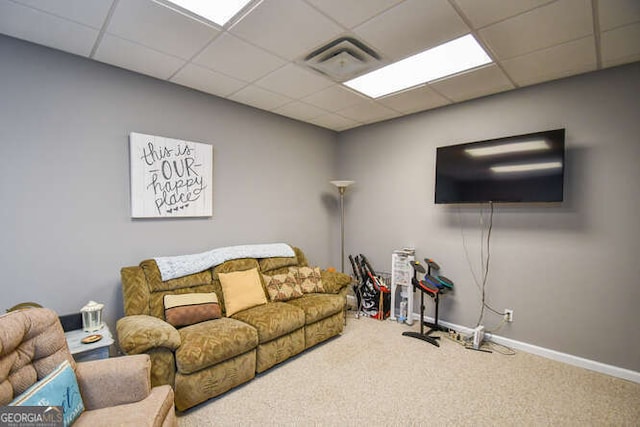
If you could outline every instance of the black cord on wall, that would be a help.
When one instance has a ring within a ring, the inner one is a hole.
[[[475,283],[481,295],[481,310],[476,327],[481,325],[484,318],[485,310],[486,309],[502,317],[506,314],[499,311],[490,306],[486,300],[486,288],[488,280],[488,276],[490,271],[491,251],[491,239],[493,227],[494,207],[493,202],[489,202],[489,216],[488,227],[485,240],[484,213],[480,208],[481,238],[481,266],[480,279],[475,273],[468,250],[464,233],[464,229],[460,215],[460,210],[458,210],[460,228],[466,259],[471,271]]]

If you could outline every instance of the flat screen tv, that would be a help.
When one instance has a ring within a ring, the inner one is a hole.
[[[436,159],[435,204],[441,204],[502,202],[517,203],[562,202],[563,198],[565,129],[553,130],[449,146],[437,147]]]

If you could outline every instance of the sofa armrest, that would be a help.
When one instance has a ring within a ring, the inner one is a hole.
[[[77,363],[76,368],[76,374],[84,405],[89,410],[97,409],[141,401],[147,397],[151,390],[150,370],[151,364],[149,355],[144,354],[139,355],[127,356]]]
[[[138,354],[143,353],[151,349],[163,347],[173,351],[179,347],[181,343],[181,339],[177,329],[168,323],[158,318],[146,315],[132,315],[119,319],[116,326],[119,346],[121,350],[127,354]]]
[[[321,272],[321,278],[324,288],[327,293],[337,294],[338,293],[352,282],[352,278],[348,275],[340,272],[323,270]]]

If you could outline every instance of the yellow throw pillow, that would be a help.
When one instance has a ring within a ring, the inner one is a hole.
[[[218,273],[223,293],[226,312],[226,316],[228,317],[238,312],[249,308],[268,303],[263,289],[258,271],[254,268],[249,270],[227,273]]]

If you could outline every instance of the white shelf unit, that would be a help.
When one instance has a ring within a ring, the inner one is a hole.
[[[390,320],[398,320],[400,316],[400,303],[405,299],[407,303],[407,317],[404,322],[412,326],[413,322],[412,316],[414,296],[411,281],[413,277],[413,269],[409,262],[415,260],[415,250],[406,248],[401,250],[395,250],[392,254],[391,283],[391,311]]]

